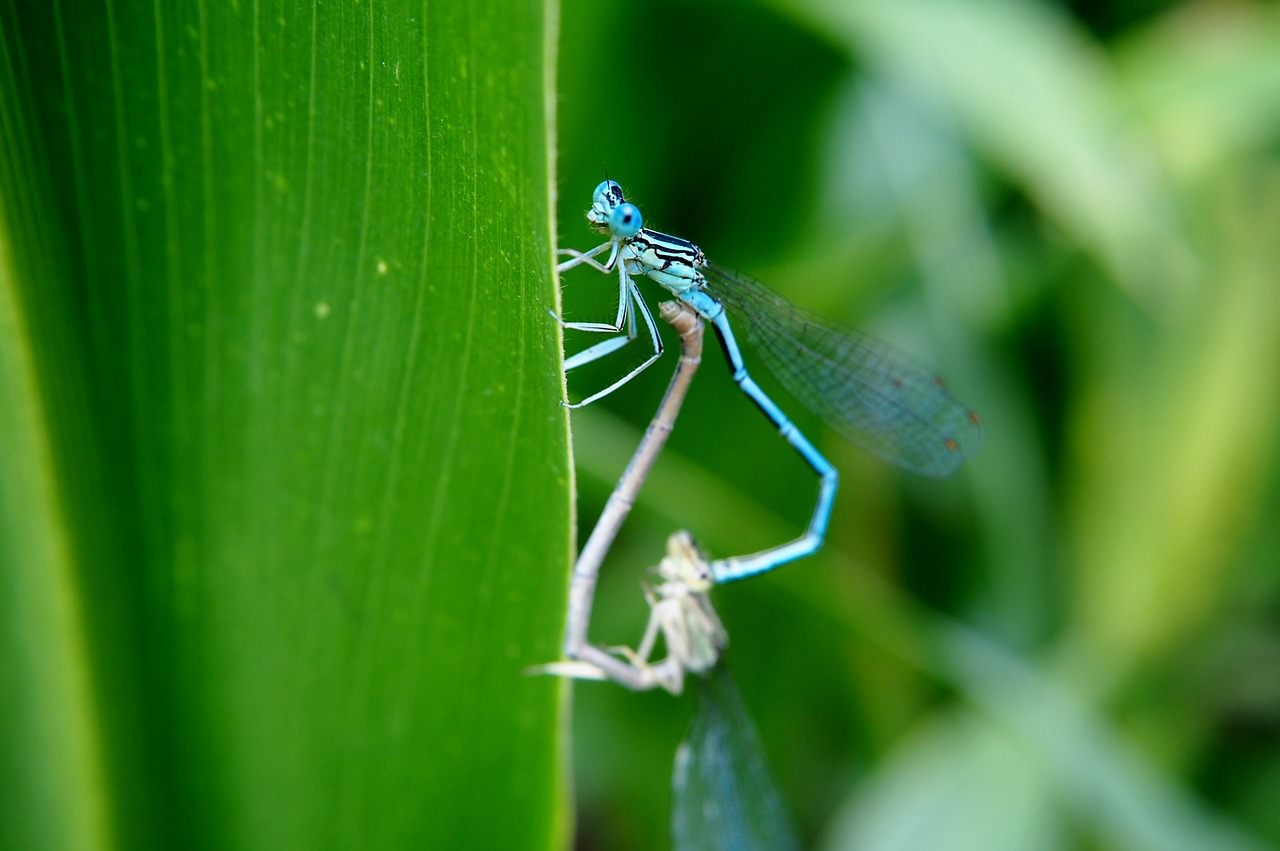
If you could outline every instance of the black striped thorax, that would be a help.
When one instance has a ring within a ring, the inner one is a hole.
[[[627,243],[627,253],[639,263],[656,271],[666,270],[675,267],[684,267],[696,270],[705,265],[705,257],[701,249],[692,242],[676,237],[643,228]]]

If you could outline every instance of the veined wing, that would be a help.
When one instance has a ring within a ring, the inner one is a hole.
[[[884,343],[859,332],[837,328],[785,300],[754,279],[710,264],[703,267],[708,292],[728,308],[733,323],[746,331],[746,339],[786,389],[852,443],[906,470],[930,476],[947,476],[981,443],[981,430],[977,415],[950,395],[940,377]]]
[[[688,734],[677,750],[673,775],[672,833],[674,851],[794,851],[800,847],[781,799],[770,777],[756,733],[738,689],[722,663],[698,680],[698,706]]]

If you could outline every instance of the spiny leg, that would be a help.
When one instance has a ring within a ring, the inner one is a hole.
[[[651,314],[633,282],[629,282],[630,298],[635,310],[639,312],[649,332],[653,353],[642,363],[610,385],[578,403],[571,403],[566,406],[575,409],[580,408],[608,395],[634,378],[656,361],[664,351],[662,342]],[[566,370],[590,362],[614,351],[635,337],[633,326],[628,337],[620,338],[623,342],[610,346],[613,340],[608,340],[572,357],[566,361]],[[593,353],[588,360],[581,360],[583,354],[591,353],[593,349],[603,349],[603,351]]]

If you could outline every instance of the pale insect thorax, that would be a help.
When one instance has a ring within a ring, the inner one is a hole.
[[[701,287],[704,279],[699,269],[705,264],[705,257],[702,251],[692,242],[643,228],[637,235],[629,240],[623,252],[628,272],[634,275],[644,275],[656,281],[677,295]]]

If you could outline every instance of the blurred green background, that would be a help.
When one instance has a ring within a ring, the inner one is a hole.
[[[1071,3],[929,0],[608,3],[564,0],[557,118],[559,245],[586,248],[596,243],[581,217],[604,176],[618,180],[654,228],[696,240],[714,261],[756,276],[793,301],[889,340],[939,367],[955,394],[983,415],[985,444],[950,481],[914,479],[844,444],[783,395],[776,396],[844,474],[829,540],[821,555],[716,593],[733,641],[729,661],[756,719],[776,776],[808,844],[839,849],[1253,849],[1280,846],[1280,640],[1277,430],[1280,341],[1280,15],[1270,3]],[[712,343],[667,451],[605,567],[592,634],[596,642],[635,643],[647,615],[638,587],[672,529],[688,526],[715,557],[750,551],[797,535],[811,508],[816,483],[733,387]],[[579,849],[664,848],[671,758],[694,703],[588,683],[575,686],[573,720]],[[674,362],[670,355],[622,391],[572,416],[584,536],[656,405]],[[584,321],[613,315],[613,281],[581,269],[563,280],[566,315]],[[621,374],[638,351],[570,375],[570,397],[581,398]],[[591,341],[570,334],[569,353]]]
[[[985,420],[985,445],[947,482],[913,479],[846,445],[777,394],[844,475],[829,541],[821,555],[716,594],[734,641],[730,659],[798,824],[811,847],[869,849],[1257,849],[1280,845],[1280,633],[1276,607],[1277,401],[1280,361],[1280,12],[1257,3],[1087,5],[953,0],[814,2],[255,2],[0,2],[0,848],[559,848],[568,830],[564,762],[571,719],[579,846],[625,850],[666,847],[671,760],[694,703],[592,683],[566,684],[521,673],[556,656],[571,546],[572,477],[558,363],[552,247],[594,244],[581,216],[602,177],[618,179],[654,227],[697,240],[716,261],[758,277],[797,303],[885,338],[935,365]],[[793,537],[808,517],[816,483],[735,389],[712,347],[673,439],[606,566],[592,637],[634,644],[647,612],[638,588],[672,529],[690,527],[714,556],[740,553]],[[675,362],[671,355],[627,388],[571,418],[583,536],[638,440]],[[565,277],[564,310],[574,320],[613,316],[612,283],[583,269]],[[576,399],[617,377],[637,350],[570,376]]]

